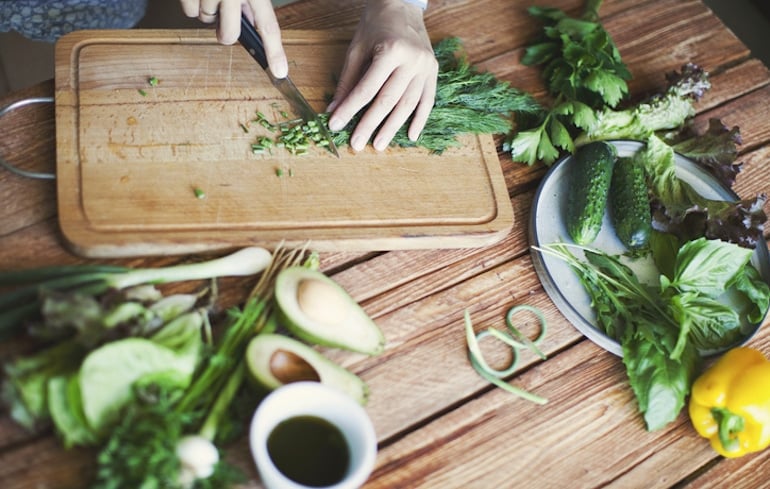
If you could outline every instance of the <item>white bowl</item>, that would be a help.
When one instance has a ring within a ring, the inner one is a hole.
[[[263,484],[268,489],[306,489],[310,487],[298,483],[287,477],[276,467],[268,453],[267,442],[269,435],[278,424],[287,419],[298,416],[316,416],[329,422],[338,427],[346,439],[350,453],[348,471],[340,482],[325,487],[329,489],[352,489],[361,487],[366,481],[374,467],[377,450],[377,439],[371,420],[363,407],[351,397],[338,390],[317,382],[303,381],[284,385],[270,393],[258,406],[253,416],[250,428],[250,448]]]

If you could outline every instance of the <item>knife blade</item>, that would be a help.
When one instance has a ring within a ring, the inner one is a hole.
[[[317,112],[312,108],[304,97],[288,76],[284,78],[275,78],[269,68],[262,39],[256,29],[246,16],[242,14],[241,19],[241,33],[238,41],[265,71],[274,87],[281,93],[300,117],[307,121],[313,120],[317,122],[321,135],[327,140],[329,151],[339,158],[339,153],[324,122],[319,120]]]

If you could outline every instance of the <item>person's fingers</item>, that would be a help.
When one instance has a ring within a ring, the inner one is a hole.
[[[374,99],[399,65],[398,56],[381,56],[375,47],[375,54],[369,67],[358,82],[348,93],[335,109],[330,119],[330,123],[334,124],[334,127],[343,127],[364,107]],[[393,107],[398,99],[394,97],[394,91],[389,91],[377,98],[380,105]],[[358,134],[359,138],[367,132],[371,136],[371,131],[363,131]],[[402,87],[405,83],[401,79]]]
[[[413,116],[412,120],[408,129],[408,138],[412,141],[417,141],[428,120],[435,102],[435,96],[437,85],[437,79],[438,67],[436,61],[436,69],[427,78],[423,87],[422,95]]]
[[[193,18],[198,17],[199,13],[199,8],[200,4],[199,0],[180,0],[181,6],[184,13],[187,17]]]
[[[345,62],[341,71],[337,84],[333,98],[326,111],[332,114],[339,105],[339,103],[345,99],[361,77],[364,72],[368,57],[368,53],[361,49],[360,46],[353,42],[346,56]],[[332,117],[329,122],[331,130],[341,130],[347,122],[338,117]]]
[[[199,20],[205,23],[212,23],[216,22],[219,14],[220,6],[220,0],[201,0],[199,5],[199,9],[198,16]]]
[[[401,67],[392,73],[358,123],[351,137],[351,145],[356,151],[361,150],[377,128],[382,124],[377,136],[373,142],[374,148],[380,151],[384,150],[397,131],[405,122],[418,104],[424,83],[419,77],[415,78],[415,73],[405,67]]]
[[[426,81],[421,77],[413,79],[406,91],[380,127],[372,143],[375,149],[379,151],[385,150],[396,134],[409,118],[420,104],[423,93],[423,87]]]
[[[288,74],[288,61],[282,44],[280,27],[273,8],[271,0],[249,0],[249,3],[254,13],[255,26],[262,37],[266,56],[270,70],[274,77],[279,78],[285,78]]]
[[[220,43],[228,45],[234,44],[238,39],[240,35],[241,0],[222,0],[219,5],[219,22],[217,28],[217,38]]]

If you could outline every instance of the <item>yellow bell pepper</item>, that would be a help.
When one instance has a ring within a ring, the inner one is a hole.
[[[758,350],[746,347],[738,347],[727,352],[700,376],[693,383],[689,405],[689,413],[692,424],[700,435],[709,439],[714,450],[723,456],[732,458],[762,450],[770,445],[770,361]]]

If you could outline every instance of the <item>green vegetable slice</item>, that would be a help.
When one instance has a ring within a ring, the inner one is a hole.
[[[117,420],[121,409],[132,400],[132,384],[145,375],[162,372],[175,372],[190,380],[196,366],[197,356],[189,355],[179,355],[175,351],[146,339],[138,338],[128,338],[107,344],[87,356],[83,362],[80,372],[80,388],[82,395],[84,415],[90,427],[98,433],[102,433],[111,424]]]
[[[515,371],[518,361],[518,350],[527,348],[531,350],[544,360],[545,356],[537,346],[545,336],[547,329],[545,317],[539,309],[526,305],[520,305],[510,308],[506,316],[506,325],[510,335],[490,327],[488,329],[475,334],[470,318],[470,314],[467,309],[464,316],[467,342],[471,364],[480,376],[489,382],[506,391],[537,404],[547,404],[547,399],[505,382],[503,378],[509,376]],[[479,346],[479,341],[487,336],[491,336],[511,347],[512,351],[512,357],[511,364],[503,370],[493,369],[485,360]],[[540,334],[532,341],[521,333],[512,323],[512,317],[520,311],[529,311],[537,317],[540,327]]]

